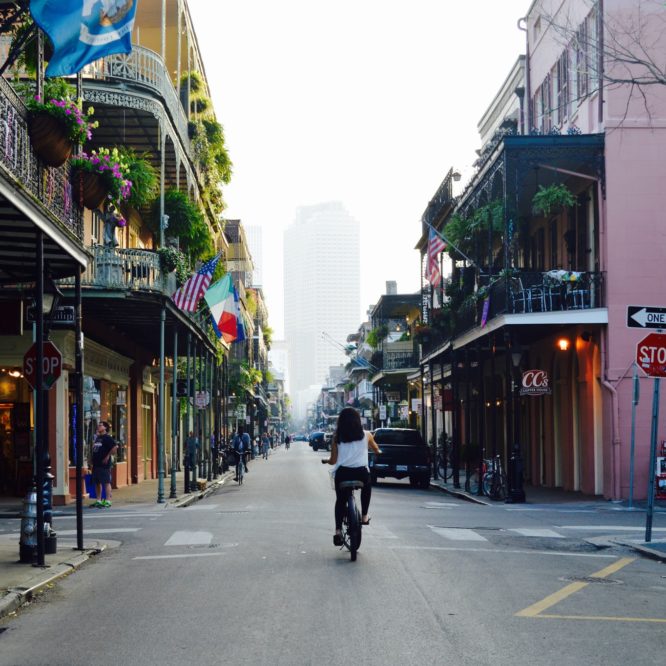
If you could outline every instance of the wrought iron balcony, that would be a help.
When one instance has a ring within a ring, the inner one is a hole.
[[[167,69],[160,55],[144,47],[134,45],[131,53],[110,55],[88,66],[84,71],[84,76],[98,80],[118,80],[146,87],[155,93],[163,100],[170,117],[180,136],[183,145],[190,149],[187,117],[170,77]]]
[[[137,249],[129,249],[100,246],[94,246],[89,249],[93,257],[81,279],[82,286],[113,290],[146,291],[161,293],[171,293],[176,290],[175,283],[171,284],[170,276],[165,276],[160,267],[158,255],[153,251]],[[74,279],[62,280],[62,285],[69,286],[74,285]]]
[[[5,177],[10,179],[19,190],[30,197],[45,213],[49,218],[75,237],[82,245],[83,239],[83,227],[81,211],[72,199],[69,162],[58,168],[50,168],[42,165],[32,150],[28,130],[26,107],[7,81],[0,77],[0,169]]]

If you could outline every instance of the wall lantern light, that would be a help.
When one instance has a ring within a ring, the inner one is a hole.
[[[570,340],[567,338],[562,337],[558,339],[556,344],[558,349],[561,351],[568,351],[570,347]]]

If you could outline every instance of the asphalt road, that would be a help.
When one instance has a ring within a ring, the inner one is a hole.
[[[0,666],[161,665],[236,663],[241,664],[531,664],[663,664],[666,647],[666,566],[619,548],[596,548],[585,537],[640,532],[644,515],[614,511],[598,504],[551,507],[530,505],[482,507],[430,490],[414,490],[404,483],[382,483],[373,490],[371,527],[365,529],[357,563],[332,545],[334,496],[320,454],[298,441],[288,452],[281,448],[266,461],[255,460],[242,488],[231,482],[202,502],[185,509],[164,509],[149,505],[86,511],[86,531],[93,537],[114,540],[118,543],[0,625]],[[655,516],[655,536],[666,534],[666,515]],[[58,531],[75,528],[72,516],[58,516]]]

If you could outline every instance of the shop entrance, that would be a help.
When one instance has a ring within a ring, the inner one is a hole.
[[[152,395],[144,391],[142,394],[142,428],[141,435],[139,439],[139,459],[143,461],[143,479],[151,478],[152,460],[152,426],[153,422]]]
[[[0,403],[0,495],[22,497],[28,490],[32,476],[32,465],[30,445],[30,412],[29,403]]]

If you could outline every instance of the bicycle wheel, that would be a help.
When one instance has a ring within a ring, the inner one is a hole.
[[[493,478],[494,474],[492,471],[488,471],[483,475],[482,486],[483,490],[483,494],[491,498],[492,500],[491,489],[492,491]]]
[[[361,541],[361,519],[352,493],[347,501],[347,513],[349,524],[349,546],[351,557],[351,561],[356,561],[357,551],[359,549]]]
[[[242,485],[243,481],[244,471],[243,464],[242,460],[237,464],[236,471],[236,475],[237,481],[239,485]]]
[[[507,493],[507,483],[505,475],[503,473],[497,472],[494,477],[491,487],[491,493],[490,497],[495,500],[500,501],[506,499]]]
[[[475,470],[466,476],[465,485],[465,491],[471,494],[477,495],[479,491],[479,475],[477,470]]]

